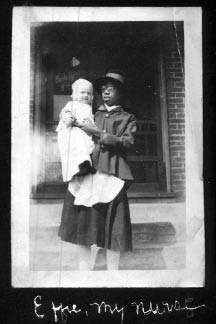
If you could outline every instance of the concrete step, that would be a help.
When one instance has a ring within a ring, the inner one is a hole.
[[[185,264],[185,246],[175,246],[165,249],[161,247],[159,248],[150,248],[142,250],[132,250],[134,251],[123,255],[120,260],[119,270],[159,270],[166,269],[173,270],[177,269],[179,270],[184,268]],[[42,252],[38,252],[33,255],[31,253],[30,262],[30,269],[33,271],[71,271],[78,270],[78,261],[77,252],[70,251],[70,253],[64,251],[60,254],[58,251],[54,252],[49,252],[46,251]],[[107,269],[106,264],[105,250],[100,250],[98,253],[94,270],[97,271],[102,271]]]
[[[185,264],[185,248],[182,246],[174,246],[165,248],[161,246],[159,247],[154,246],[154,247],[142,249],[135,249],[131,252],[125,254],[121,257],[120,261],[119,270],[145,270],[180,269],[184,268]],[[104,250],[100,250],[97,256],[96,264],[94,270],[98,270],[98,271],[107,269],[106,264],[106,256]]]
[[[133,238],[133,251],[122,256],[120,264],[120,269],[132,269],[136,270],[143,269],[179,269],[184,265],[185,255],[185,203],[137,204],[130,204]],[[33,200],[31,205],[30,216],[30,260],[31,268],[35,270],[74,270],[78,269],[77,260],[77,246],[69,243],[62,242],[57,235],[57,233],[60,222],[62,207],[62,201],[56,202],[57,201],[39,203]],[[95,270],[104,270],[106,266],[104,251],[100,250],[98,254]]]
[[[183,240],[178,240],[176,236],[176,232],[172,224],[168,223],[149,223],[145,224],[132,224],[132,229],[133,249],[142,249],[148,246],[156,246],[161,244],[166,245],[183,242]],[[43,250],[45,249],[51,251],[55,250],[56,245],[58,245],[60,240],[58,236],[58,226],[50,226],[44,227],[30,227],[30,235],[31,241],[37,248],[37,250]]]
[[[132,228],[133,232],[133,251],[125,254],[121,257],[120,265],[120,269],[130,270],[131,269],[137,270],[146,269],[175,269],[183,267],[185,256],[185,249],[184,242],[176,240],[174,228],[169,223],[165,224],[156,224],[133,224]],[[78,253],[77,246],[72,244],[61,241],[57,235],[58,227],[44,227],[30,228],[30,265],[32,270],[59,270],[60,268],[63,270],[77,270],[78,266],[77,262],[78,258]],[[95,270],[105,270],[106,266],[106,260],[104,250],[100,248],[98,255]]]
[[[165,242],[166,240],[174,242],[175,241],[184,241],[186,236],[185,219],[185,203],[162,203],[160,204],[130,204],[131,219],[134,230],[138,229],[139,233],[136,233],[135,237],[137,236],[142,237],[142,241],[148,241],[156,239]],[[39,228],[58,227],[60,223],[62,208],[62,202],[56,203],[36,203],[33,201],[30,211],[30,228]],[[167,235],[169,230],[169,236]],[[162,234],[166,232],[166,235]]]
[[[159,221],[164,222],[185,222],[185,203],[179,202],[181,203],[153,203],[149,204],[139,203],[129,203],[132,223],[136,223],[157,222]],[[53,200],[49,200],[38,203],[38,200],[32,200],[30,208],[30,225],[36,223],[40,226],[47,225],[53,226],[54,225],[58,225],[60,222],[62,207],[63,206],[62,201],[56,202]]]

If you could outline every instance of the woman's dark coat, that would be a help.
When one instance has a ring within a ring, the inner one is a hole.
[[[124,111],[121,107],[115,108],[109,112],[106,109],[102,104],[99,108],[95,115],[95,122],[98,128],[103,131],[101,137],[98,141],[92,155],[93,164],[96,170],[100,171],[105,173],[112,174],[124,180],[133,180],[133,176],[126,160],[126,153],[134,143],[134,134],[136,130],[136,123],[134,115],[128,113]]]
[[[83,245],[88,245],[96,244],[100,247],[113,250],[124,251],[128,251],[132,249],[132,234],[129,208],[125,185],[115,199],[109,203],[104,204],[100,203],[92,207],[78,206],[74,205],[74,198],[68,190],[66,194],[62,213],[61,224],[59,230],[59,235],[62,240],[73,243]],[[134,180],[126,159],[126,153],[134,142],[134,134],[136,130],[136,122],[134,116],[126,112],[120,107],[114,109],[108,112],[104,106],[100,106],[95,115],[95,120],[97,127],[103,131],[100,138],[96,140],[96,144],[92,156],[93,166],[98,171],[114,175],[127,181]]]

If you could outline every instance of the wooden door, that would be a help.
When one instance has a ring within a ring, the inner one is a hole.
[[[135,115],[137,120],[137,128],[135,144],[128,157],[135,179],[134,184],[131,186],[130,191],[135,193],[150,192],[157,192],[166,191],[166,171],[165,164],[163,160],[161,111],[160,93],[159,80],[160,76],[159,65],[159,44],[152,44],[151,48],[142,48],[142,50],[138,50],[133,48],[127,57],[133,62],[129,66],[128,73],[128,77],[130,81],[128,86],[129,106],[131,110]]]

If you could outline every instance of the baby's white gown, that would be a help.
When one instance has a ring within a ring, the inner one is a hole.
[[[90,207],[98,203],[107,203],[113,200],[121,190],[124,185],[124,181],[112,175],[103,173],[98,171],[94,174],[89,174],[82,176],[76,176],[76,174],[79,170],[79,166],[82,162],[87,161],[92,165],[90,154],[93,152],[94,144],[91,136],[88,135],[78,127],[66,127],[63,121],[61,119],[56,130],[58,133],[58,143],[61,157],[63,181],[69,182],[68,189],[75,198],[74,203],[76,205],[81,205]],[[80,121],[86,118],[89,119],[94,123],[91,106],[86,104],[80,103],[75,101],[71,101],[63,108],[62,112],[71,112],[76,119]]]
[[[94,144],[91,137],[78,127],[67,127],[61,119],[56,130],[58,133],[58,143],[60,152],[62,167],[62,171],[63,181],[67,182],[71,180],[75,174],[79,172],[79,165],[85,161],[89,161],[90,165],[92,165],[90,155],[94,148]],[[75,117],[78,122],[80,122],[84,119],[90,119],[93,123],[92,109],[90,105],[82,103],[75,101],[71,101],[66,104],[61,113],[65,113],[70,112]]]

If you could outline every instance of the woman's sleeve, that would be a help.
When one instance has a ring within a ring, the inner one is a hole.
[[[123,132],[120,136],[114,135],[107,133],[106,132],[101,134],[100,141],[98,142],[102,145],[105,145],[110,146],[116,149],[120,149],[129,150],[130,148],[134,143],[136,128],[136,120],[134,116],[135,115],[131,115],[126,127]]]
[[[91,113],[89,117],[90,122],[94,125],[95,125],[94,117],[95,116]]]

